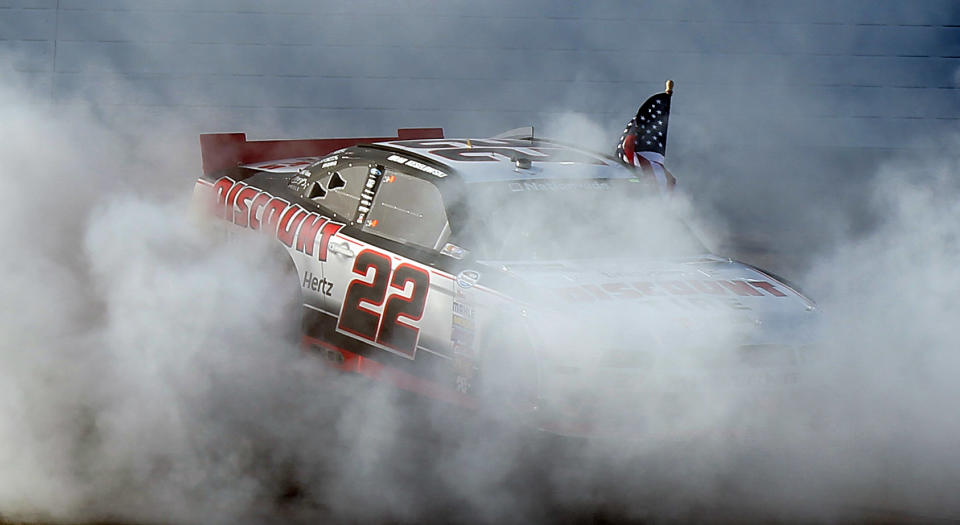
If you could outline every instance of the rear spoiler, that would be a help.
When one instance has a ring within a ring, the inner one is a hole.
[[[225,133],[201,134],[200,139],[203,173],[208,174],[224,169],[243,164],[297,157],[322,156],[337,150],[359,144],[400,140],[443,139],[443,128],[402,128],[397,130],[397,137],[340,138],[248,141],[245,133]]]

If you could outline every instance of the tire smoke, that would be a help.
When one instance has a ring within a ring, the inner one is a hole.
[[[862,177],[868,226],[854,228],[842,221],[792,224],[796,231],[829,239],[810,254],[798,279],[818,302],[823,322],[816,346],[799,372],[801,388],[781,389],[664,374],[656,378],[670,393],[618,399],[604,416],[618,427],[615,435],[591,439],[546,437],[507,417],[466,416],[447,406],[424,405],[362,380],[332,375],[319,360],[284,341],[287,278],[269,245],[258,238],[221,239],[206,232],[189,216],[187,198],[200,164],[188,115],[108,114],[84,104],[45,105],[24,86],[5,85],[0,93],[0,177],[8,198],[0,212],[2,287],[0,403],[0,516],[21,520],[222,523],[346,521],[475,522],[585,520],[749,520],[824,521],[855,520],[887,512],[956,519],[960,514],[960,419],[956,415],[960,305],[960,206],[957,201],[960,139],[946,135],[922,157],[894,158]],[[582,348],[605,340],[616,346],[619,327],[639,322],[635,311],[597,309],[600,335],[565,342]],[[694,318],[711,329],[676,336],[691,346],[730,343],[731,316]],[[672,206],[717,242],[725,228],[714,209],[701,210],[679,195]],[[607,126],[565,114],[551,125],[560,137],[575,141]],[[608,387],[617,378],[602,373],[584,378],[586,389]],[[814,180],[801,196],[812,201],[833,189]],[[681,368],[687,355],[662,346],[662,358]],[[752,203],[726,200],[722,205],[749,208]],[[666,319],[653,314],[647,321],[655,328]]]

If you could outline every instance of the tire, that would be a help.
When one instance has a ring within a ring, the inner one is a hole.
[[[275,250],[271,250],[266,259],[263,269],[271,278],[278,292],[276,301],[271,301],[268,307],[274,309],[276,313],[271,312],[268,325],[264,328],[278,334],[285,343],[299,345],[304,334],[303,325],[304,313],[303,296],[300,284],[298,270],[291,256],[282,246],[278,246]]]
[[[486,401],[492,403],[494,407],[502,407],[511,412],[526,412],[536,409],[538,401],[539,381],[540,370],[536,352],[529,334],[522,323],[503,319],[493,324],[497,329],[482,341],[480,347],[480,369],[478,394]]]

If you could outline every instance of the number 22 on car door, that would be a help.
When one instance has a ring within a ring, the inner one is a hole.
[[[339,315],[337,330],[394,353],[413,359],[415,355],[420,333],[419,322],[423,316],[430,284],[430,276],[428,271],[413,264],[396,261],[388,255],[368,249],[359,252],[353,262],[350,279],[345,291]]]

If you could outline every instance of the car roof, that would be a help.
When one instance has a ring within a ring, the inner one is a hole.
[[[637,177],[636,173],[622,164],[614,158],[545,139],[494,138],[490,139],[438,139],[380,142],[376,146],[390,148],[399,156],[430,160],[432,164],[445,166],[458,175],[466,184],[509,181],[552,180],[632,179]]]

